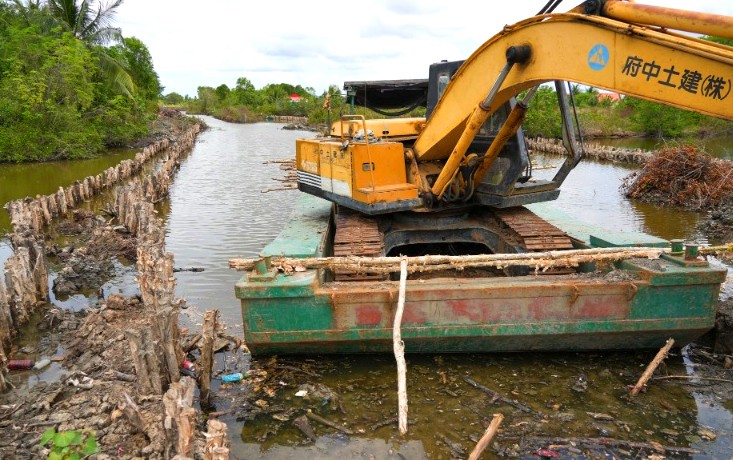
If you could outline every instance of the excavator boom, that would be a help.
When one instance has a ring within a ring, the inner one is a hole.
[[[505,65],[505,51],[514,46],[529,46],[532,54],[525,63],[514,66],[487,110],[491,113],[512,97],[526,89],[553,80],[571,81],[727,119],[733,119],[733,108],[731,92],[733,73],[733,49],[598,16],[570,13],[538,16],[508,27],[485,43],[470,56],[454,76],[413,148],[418,160],[428,161],[448,158],[461,135],[470,116],[484,98]]]
[[[488,40],[462,63],[444,63],[447,71],[434,81],[432,71],[444,64],[433,64],[428,87],[429,117],[422,119],[367,120],[352,116],[333,124],[329,138],[297,140],[296,159],[300,189],[366,214],[385,214],[411,210],[438,211],[452,207],[481,206],[499,209],[555,199],[563,180],[581,158],[574,139],[575,132],[565,89],[558,82],[574,82],[726,119],[733,119],[733,48],[666,29],[673,26],[691,32],[733,36],[733,18],[611,0],[589,0],[567,13],[539,15],[507,27]],[[534,91],[529,91],[521,103],[513,99],[521,93],[553,80],[557,86],[568,158],[552,180],[537,181],[522,172],[530,163],[520,130]],[[404,89],[419,103],[423,81],[388,81],[390,89]]]

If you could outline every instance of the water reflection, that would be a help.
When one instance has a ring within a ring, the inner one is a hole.
[[[702,214],[697,212],[685,211],[627,199],[621,189],[623,180],[639,168],[607,162],[581,161],[569,175],[561,188],[560,196],[551,205],[586,223],[601,226],[608,231],[634,231],[643,232],[666,239],[683,239],[706,243],[705,238],[696,232],[696,226]],[[561,158],[554,156],[545,156],[538,154],[534,160],[539,167],[535,172],[535,176],[540,179],[551,179],[561,162]]]
[[[183,162],[170,191],[169,205],[160,209],[160,215],[166,220],[167,249],[175,254],[176,265],[180,267],[202,267],[206,271],[197,273],[183,272],[177,274],[178,295],[185,297],[189,303],[202,309],[219,308],[223,317],[231,326],[236,325],[234,333],[241,332],[241,315],[238,301],[234,296],[234,284],[242,274],[228,268],[228,259],[235,257],[253,257],[278,234],[291,211],[297,191],[261,192],[280,184],[272,179],[284,176],[277,164],[265,164],[268,160],[291,159],[296,137],[313,136],[310,132],[283,130],[280,124],[229,124],[210,117],[202,117],[211,128],[200,134],[193,152]]]
[[[0,206],[15,199],[55,193],[59,187],[66,187],[83,178],[99,174],[109,167],[114,166],[126,159],[133,159],[138,150],[130,149],[116,149],[102,156],[93,159],[60,161],[41,163],[32,163],[14,164],[0,163]],[[0,214],[0,237],[10,230],[9,216],[3,210]]]

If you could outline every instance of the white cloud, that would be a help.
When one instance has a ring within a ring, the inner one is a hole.
[[[326,0],[295,2],[291,0],[248,2],[233,0],[214,0],[204,3],[187,0],[126,0],[117,10],[116,23],[126,36],[135,36],[147,44],[166,93],[173,91],[194,96],[198,86],[234,85],[238,77],[247,77],[258,89],[269,83],[291,83],[314,88],[319,94],[331,85],[341,86],[347,80],[426,78],[429,64],[443,59],[454,60],[464,59],[505,25],[514,23],[536,14],[546,1],[480,2],[473,0],[379,0],[361,3]],[[693,4],[683,0],[641,0],[647,4],[733,15],[733,4],[716,0],[699,0]],[[556,11],[566,11],[577,4],[563,2]]]

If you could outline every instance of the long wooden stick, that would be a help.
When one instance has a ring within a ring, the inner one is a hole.
[[[511,254],[488,254],[455,256],[433,255],[414,257],[409,258],[408,273],[448,269],[462,269],[472,267],[491,267],[502,268],[519,265],[525,265],[543,269],[558,267],[576,266],[581,263],[594,261],[603,262],[633,258],[657,258],[670,249],[658,248],[593,248],[587,249]],[[298,258],[272,258],[271,267],[300,267],[308,269],[322,269],[347,268],[362,273],[385,273],[397,271],[401,261],[400,257],[365,257],[348,256],[342,257]],[[237,270],[244,271],[253,269],[259,259],[229,259],[229,267]]]
[[[393,326],[393,348],[397,364],[398,376],[398,415],[399,431],[401,435],[405,435],[408,429],[407,425],[408,407],[406,385],[406,362],[404,356],[404,343],[401,338],[401,324],[405,302],[406,290],[407,268],[408,264],[407,257],[402,255],[400,265],[400,281],[398,303]]]
[[[471,453],[468,458],[470,460],[477,460],[489,444],[497,432],[500,425],[504,418],[502,414],[494,414],[493,419],[489,426],[484,434],[478,442]]]
[[[673,379],[694,380],[709,381],[716,382],[733,383],[733,380],[729,379],[695,376],[697,375],[669,375],[667,376],[654,377],[650,380],[669,380]]]
[[[497,392],[481,384],[466,376],[464,376],[463,379],[468,384],[492,397],[492,401],[499,401],[506,404],[516,408],[524,412],[529,413],[535,412],[532,409],[518,402],[505,397]]]
[[[305,415],[310,419],[335,429],[345,434],[352,435],[355,433],[351,430],[338,424],[328,420],[314,413],[309,409]]]
[[[649,380],[660,363],[666,358],[669,351],[674,344],[674,339],[669,338],[664,346],[659,351],[655,357],[646,369],[630,393],[631,396],[636,396],[643,387]]]

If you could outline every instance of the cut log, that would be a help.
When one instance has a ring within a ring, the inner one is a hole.
[[[608,262],[633,258],[645,258],[654,259],[671,250],[663,248],[594,248],[588,249],[537,252],[513,254],[491,254],[456,256],[429,255],[408,258],[408,273],[424,272],[453,269],[458,270],[475,267],[492,267],[501,269],[513,266],[529,266],[539,270],[545,270],[561,267],[574,267],[587,262]],[[278,257],[271,260],[271,268],[290,267],[301,267],[307,269],[327,269],[352,270],[358,273],[390,273],[399,271],[401,257],[349,257],[293,258]],[[252,270],[260,259],[229,259],[229,267],[241,271]]]
[[[225,423],[215,419],[210,419],[207,423],[206,443],[204,453],[204,460],[229,460],[230,444],[227,435],[227,427]]]
[[[305,414],[308,418],[324,425],[335,429],[345,434],[352,435],[354,432],[351,430],[336,423],[330,421],[314,413],[309,409]]]
[[[469,456],[469,460],[477,460],[489,444],[497,432],[500,424],[504,418],[502,414],[494,414],[492,421],[487,429]]]

